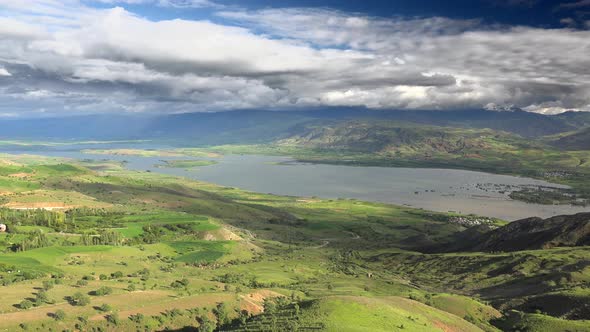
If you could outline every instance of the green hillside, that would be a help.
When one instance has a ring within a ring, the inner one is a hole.
[[[460,238],[464,241],[488,234],[482,230],[466,232],[464,227],[449,221],[455,216],[392,205],[359,201],[273,196],[153,173],[124,170],[119,163],[88,161],[71,164],[59,159],[27,156],[4,156],[0,171],[7,184],[2,186],[0,220],[8,226],[8,232],[0,234],[0,288],[4,304],[0,304],[0,328],[11,330],[62,330],[69,329],[114,331],[139,329],[151,331],[189,328],[205,330],[303,330],[307,328],[338,331],[389,330],[432,331],[492,331],[517,329],[526,325],[542,332],[545,325],[562,331],[587,325],[590,275],[587,264],[588,246],[547,249],[543,246],[526,247],[524,251],[480,253],[466,252],[434,253],[430,250]],[[525,233],[527,229],[517,229],[511,233]],[[567,229],[558,229],[568,239]]]

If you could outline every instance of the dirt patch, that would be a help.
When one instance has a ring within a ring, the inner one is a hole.
[[[5,207],[10,209],[21,210],[29,210],[38,209],[53,210],[70,209],[76,206],[71,205],[67,205],[62,202],[34,202],[30,203],[16,202],[10,202],[3,205]]]
[[[18,173],[10,174],[7,176],[14,178],[21,178],[19,179],[27,178],[35,174],[30,173],[26,173],[22,172],[24,173]]]
[[[433,324],[438,328],[445,332],[459,332],[461,331],[453,327],[449,326],[444,323],[440,321],[433,321]]]
[[[77,312],[81,311],[80,309],[76,310],[77,309],[72,310],[72,306],[67,303],[63,303],[54,305],[46,306],[41,308],[31,309],[24,311],[14,312],[2,314],[0,316],[0,326],[8,326],[16,324],[23,322],[36,321],[46,319],[48,320],[49,314],[53,313],[59,309],[61,309],[67,312]]]
[[[280,297],[285,295],[269,290],[260,290],[255,292],[240,296],[241,300],[240,307],[241,310],[245,310],[252,314],[259,314],[264,311],[263,306],[264,300],[267,298]]]
[[[279,297],[285,296],[283,295],[274,291],[270,290],[261,290],[245,295],[244,297],[256,302],[261,303],[263,303],[266,298]]]
[[[297,202],[302,203],[315,203],[320,202],[319,200],[305,199],[297,199]]]
[[[242,238],[228,229],[224,228],[218,230],[206,232],[206,233],[203,238],[204,240],[211,241],[215,241],[222,240],[226,241],[230,240],[233,241],[237,241],[242,240]]]

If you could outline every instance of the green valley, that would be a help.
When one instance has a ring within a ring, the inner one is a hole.
[[[4,181],[0,222],[7,224],[8,231],[0,234],[0,280],[4,303],[0,308],[0,329],[15,330],[79,329],[84,330],[180,330],[191,327],[200,331],[293,330],[426,330],[494,331],[512,329],[539,331],[548,326],[586,331],[590,317],[587,308],[590,271],[586,265],[587,247],[572,247],[577,243],[557,244],[556,248],[510,252],[472,252],[465,249],[445,253],[436,248],[465,237],[466,227],[450,221],[456,216],[391,205],[343,199],[303,198],[262,194],[154,173],[130,171],[113,162],[80,161],[73,164],[57,158],[5,155],[0,170]],[[481,227],[478,237],[486,234],[504,223]],[[587,227],[589,216],[580,216]]]

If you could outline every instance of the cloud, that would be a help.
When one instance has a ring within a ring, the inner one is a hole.
[[[13,75],[4,68],[0,67],[0,76],[11,76]]]
[[[565,29],[544,29],[485,25],[477,20],[458,20],[440,17],[426,18],[379,18],[323,9],[290,8],[249,11],[225,8],[209,20],[151,20],[120,8],[96,9],[74,0],[41,0],[27,6],[16,0],[0,0],[0,7],[8,16],[0,14],[0,39],[0,66],[13,76],[0,76],[0,113],[53,114],[97,112],[172,112],[207,111],[246,108],[286,108],[316,106],[358,106],[388,109],[471,109],[493,104],[497,108],[515,107],[541,112],[590,109],[590,60],[587,54],[590,47],[590,32]],[[179,5],[198,5],[208,1],[167,1]]]
[[[224,7],[224,6],[215,2],[207,0],[93,0],[96,2],[107,4],[118,4],[141,5],[154,5],[163,7],[184,8],[220,8]]]
[[[576,9],[586,7],[590,7],[590,0],[579,0],[579,1],[563,3],[558,6],[558,8],[563,9]]]
[[[487,1],[492,3],[492,4],[500,6],[515,7],[532,7],[539,3],[539,0],[487,0]]]

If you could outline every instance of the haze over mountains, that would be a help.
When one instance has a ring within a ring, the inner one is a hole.
[[[524,137],[538,137],[566,133],[570,134],[560,139],[557,145],[565,147],[570,145],[583,147],[586,141],[583,137],[585,132],[575,133],[575,131],[590,125],[590,113],[568,112],[557,115],[545,115],[521,111],[499,111],[477,110],[447,111],[392,111],[370,110],[362,108],[329,108],[304,111],[277,111],[247,110],[207,113],[191,113],[153,116],[137,114],[75,116],[54,118],[1,119],[0,124],[3,129],[0,135],[1,139],[95,139],[110,140],[133,139],[158,139],[167,140],[190,139],[190,144],[199,144],[264,143],[305,133],[305,127],[354,120],[372,120],[435,126],[466,128],[485,128],[512,133]]]

